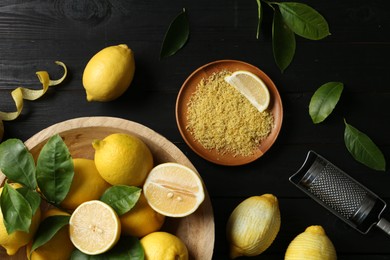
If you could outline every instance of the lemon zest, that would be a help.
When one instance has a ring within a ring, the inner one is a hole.
[[[42,84],[43,88],[39,90],[34,90],[22,87],[17,88],[10,93],[15,103],[16,111],[12,112],[4,112],[0,111],[0,121],[8,121],[15,120],[20,114],[23,108],[23,99],[28,100],[35,100],[43,96],[47,91],[50,86],[54,86],[58,85],[63,82],[67,75],[67,67],[63,62],[59,61],[55,61],[56,64],[62,66],[64,70],[63,76],[59,79],[55,80],[51,80],[49,75],[47,71],[40,71],[36,72],[37,77]],[[0,122],[0,125],[2,125],[2,122]]]

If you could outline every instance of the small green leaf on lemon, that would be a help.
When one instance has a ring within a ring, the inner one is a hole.
[[[328,82],[316,90],[311,99],[309,106],[309,113],[312,119],[313,123],[317,124],[323,121],[331,114],[338,102],[340,98],[341,94],[343,90],[343,83],[337,82]]]
[[[66,145],[58,134],[51,137],[41,150],[37,162],[37,180],[39,188],[49,202],[58,205],[66,196],[70,188],[74,173],[73,161],[69,151]]]
[[[346,146],[351,155],[359,162],[375,170],[381,171],[385,171],[386,167],[386,162],[383,154],[376,144],[365,134],[349,124],[345,120],[345,124],[344,141]]]
[[[54,215],[56,216],[52,216],[48,217],[42,221],[35,236],[34,241],[32,245],[31,252],[32,252],[52,239],[57,232],[63,227],[69,223],[70,216],[62,215]]]
[[[187,14],[184,8],[183,11],[173,20],[168,29],[165,35],[162,46],[160,54],[160,59],[165,58],[173,55],[183,47],[187,41],[189,37],[189,22]]]
[[[28,201],[17,191],[12,186],[5,182],[0,198],[1,210],[3,214],[4,224],[6,228],[8,235],[18,230],[28,232],[32,221],[32,209]]]
[[[0,144],[0,168],[2,172],[6,175],[8,179],[12,180],[13,182],[17,182],[31,189],[35,189],[37,185],[35,177],[35,163],[33,157],[27,149],[21,140],[17,139],[9,139]]]
[[[141,194],[141,189],[137,187],[133,186],[120,185],[116,185],[111,187],[107,189],[100,199],[102,201],[111,206],[119,216],[124,214],[134,207],[138,200]]]
[[[31,189],[26,187],[20,187],[22,188],[18,188],[17,191],[18,192],[27,200],[31,207],[32,211],[32,215],[35,215],[36,212],[40,206],[41,202],[41,198],[37,191]]]

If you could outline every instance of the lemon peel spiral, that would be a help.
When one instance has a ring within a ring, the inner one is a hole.
[[[16,111],[12,112],[4,112],[0,111],[0,142],[2,139],[4,130],[2,121],[11,121],[16,119],[20,114],[23,108],[23,100],[35,100],[43,96],[47,91],[50,86],[54,86],[58,85],[63,82],[67,75],[67,67],[63,62],[59,61],[55,61],[56,64],[63,67],[64,73],[62,77],[56,80],[51,80],[49,75],[47,71],[40,71],[36,72],[37,77],[42,84],[43,88],[39,90],[34,90],[22,87],[17,88],[10,93],[15,103]]]

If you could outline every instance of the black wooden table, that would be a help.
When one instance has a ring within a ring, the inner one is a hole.
[[[390,5],[387,0],[302,1],[320,12],[328,21],[331,35],[319,41],[312,41],[297,37],[297,47],[294,60],[284,73],[280,72],[273,59],[271,38],[272,10],[265,5],[261,38],[256,40],[257,9],[256,0],[172,1],[110,0],[31,0],[27,1],[1,0],[0,5],[0,111],[14,111],[14,104],[9,93],[18,86],[37,89],[42,88],[34,73],[46,69],[53,78],[58,78],[63,70],[54,64],[55,60],[63,61],[69,68],[68,78],[62,85],[50,89],[45,96],[34,102],[26,101],[21,115],[17,120],[5,122],[5,138],[18,138],[24,141],[37,132],[51,125],[68,119],[85,116],[114,116],[138,122],[156,131],[177,145],[190,159],[202,176],[212,200],[215,219],[215,242],[213,259],[228,259],[228,247],[225,237],[225,228],[228,216],[237,204],[249,196],[272,193],[279,198],[282,221],[281,231],[268,251],[252,259],[282,259],[289,242],[309,225],[322,225],[335,246],[340,259],[390,259],[390,237],[375,227],[366,236],[359,233],[334,216],[291,184],[288,179],[302,164],[308,151],[315,150],[390,203],[390,171],[381,172],[372,170],[354,160],[343,143],[344,119],[371,137],[383,152],[386,158],[390,159],[390,87]],[[219,59],[237,59],[253,64],[269,75],[277,86],[283,100],[284,118],[282,129],[274,146],[261,158],[247,165],[234,167],[220,166],[200,158],[185,144],[176,126],[175,105],[177,94],[184,80],[199,66]],[[130,89],[119,99],[109,103],[87,102],[81,81],[83,69],[91,56],[103,47],[125,43],[135,52],[136,74]],[[318,87],[329,81],[343,82],[345,86],[341,99],[333,113],[324,123],[314,125],[308,113],[310,98]],[[187,11],[190,24],[190,38],[185,47],[172,57],[160,61],[159,54],[163,38],[169,24],[184,7]],[[383,216],[390,218],[389,210]]]

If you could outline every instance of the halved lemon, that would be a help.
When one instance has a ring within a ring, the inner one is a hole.
[[[85,254],[92,255],[102,254],[112,248],[118,241],[120,236],[121,230],[120,222],[117,213],[108,205],[102,201],[92,200],[83,203],[77,207],[71,216],[69,223],[69,230],[70,238],[75,247]]]
[[[183,165],[176,163],[164,163],[156,166],[151,170],[147,178],[143,187],[144,194],[150,206],[156,211],[163,215],[171,217],[184,217],[194,212],[204,200],[205,196],[203,185],[199,175],[191,169]]]
[[[252,73],[248,71],[243,71],[242,70],[233,72],[231,75],[225,77],[224,80],[228,83],[234,87],[243,95],[261,112],[262,112],[268,108],[270,101],[270,94],[268,89],[266,85],[259,77]]]

